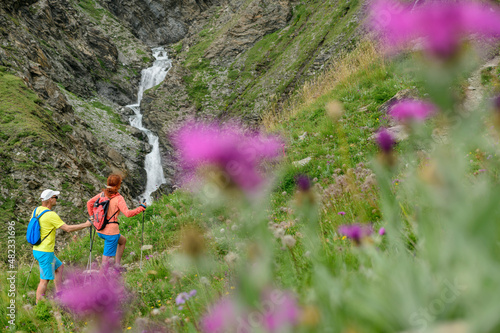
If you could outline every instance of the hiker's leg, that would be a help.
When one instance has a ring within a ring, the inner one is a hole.
[[[99,233],[100,234],[98,234],[100,238],[104,239],[104,248],[102,260],[102,264],[101,269],[107,269],[110,264],[111,257],[115,256],[117,251],[118,239],[120,238],[120,234],[114,235],[107,235]]]
[[[36,294],[36,303],[42,299],[45,294],[46,293],[49,280],[41,279],[37,289]]]
[[[101,269],[107,269],[109,265],[109,261],[111,257],[103,255],[102,258]]]
[[[64,266],[63,267],[62,263],[56,268],[55,272],[55,276],[54,280],[56,293],[58,293],[59,292],[62,285],[62,278]],[[55,258],[58,260],[60,259]],[[57,262],[56,265],[57,267]]]
[[[120,265],[121,259],[125,249],[126,242],[126,238],[122,235],[120,235],[120,237],[118,241],[117,251],[116,255],[115,262],[116,265]]]
[[[54,271],[56,267],[55,266],[59,267],[61,263],[55,256],[53,252],[48,252],[38,251],[34,250],[33,253],[35,257],[39,264],[40,274],[40,282],[37,289],[36,296],[36,302],[43,298],[47,290],[48,282],[55,279]]]

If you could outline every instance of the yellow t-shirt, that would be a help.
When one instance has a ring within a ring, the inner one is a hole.
[[[43,214],[39,220],[40,226],[40,230],[41,238],[43,242],[37,246],[33,246],[33,250],[45,252],[54,252],[55,240],[55,236],[56,230],[52,229],[57,229],[61,227],[64,223],[58,215],[54,211],[50,211]],[[48,208],[41,206],[36,208],[35,214],[37,215]],[[50,233],[49,237],[46,235]],[[47,236],[45,240],[42,239]]]

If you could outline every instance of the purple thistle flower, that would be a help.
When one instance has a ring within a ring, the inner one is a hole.
[[[390,109],[389,113],[392,117],[401,122],[416,121],[422,121],[424,120],[436,112],[436,107],[431,103],[423,101],[416,100],[412,100],[408,99],[399,102],[393,105]]]
[[[276,158],[279,154],[282,143],[277,137],[265,136],[257,132],[251,133],[235,125],[223,125],[189,122],[174,134],[173,141],[180,154],[181,164],[191,177],[198,168],[207,165],[214,165],[220,168],[232,182],[245,191],[254,191],[262,184],[263,180],[258,168],[262,160],[270,158]]]
[[[296,177],[295,175],[295,180],[298,187],[302,192],[307,192],[311,187],[311,182],[310,178],[306,175],[297,175]]]
[[[270,332],[280,332],[289,331],[292,327],[296,325],[298,321],[300,311],[295,299],[290,293],[286,293],[279,299],[280,305],[277,307],[271,307],[264,315],[264,327]]]
[[[343,216],[347,214],[343,211],[339,212],[338,211],[338,215],[339,215]]]
[[[75,272],[68,277],[63,285],[57,300],[61,305],[80,317],[92,317],[96,318],[98,323],[97,332],[113,332],[120,331],[120,324],[123,314],[122,304],[125,304],[128,297],[128,293],[125,289],[119,273],[110,269],[110,270],[89,276],[85,273],[79,272]]]
[[[195,296],[197,293],[197,291],[195,290],[191,290],[188,295],[189,295],[190,298]]]
[[[385,235],[385,228],[383,227],[381,227],[378,232],[378,234],[382,236]]]
[[[458,52],[463,38],[472,35],[481,35],[487,37],[500,37],[500,10],[495,6],[472,1],[452,2],[428,2],[414,8],[410,5],[389,0],[379,0],[372,7],[372,27],[382,33],[386,43],[390,48],[396,48],[407,45],[411,41],[418,38],[423,38],[424,46],[429,53],[439,58],[449,58]]]
[[[380,148],[383,152],[387,153],[391,152],[396,143],[396,142],[393,136],[387,129],[383,128],[380,128],[376,135],[376,141]]]
[[[208,313],[204,315],[201,321],[202,331],[209,333],[216,333],[223,332],[227,331],[230,327],[236,325],[236,305],[231,299],[227,298],[223,298],[210,309]]]
[[[343,225],[339,227],[339,233],[355,241],[357,243],[355,244],[360,244],[361,239],[370,235],[373,233],[373,229],[372,229],[371,225],[364,225],[357,223],[356,224],[348,225]]]

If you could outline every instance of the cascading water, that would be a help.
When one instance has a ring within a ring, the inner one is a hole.
[[[159,140],[157,136],[149,130],[143,127],[140,106],[144,91],[153,87],[162,82],[165,78],[172,65],[166,51],[161,47],[151,49],[155,60],[152,67],[142,70],[141,75],[141,80],[139,88],[137,104],[126,106],[133,110],[135,114],[129,118],[130,124],[143,132],[147,135],[148,141],[152,148],[151,152],[145,156],[145,169],[147,174],[146,191],[140,196],[150,205],[152,201],[151,195],[158,187],[166,182],[163,171],[159,146]]]

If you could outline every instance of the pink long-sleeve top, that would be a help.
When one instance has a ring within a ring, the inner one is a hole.
[[[116,222],[120,213],[122,213],[127,217],[131,217],[136,215],[140,213],[146,209],[144,207],[140,206],[132,210],[129,210],[123,197],[118,193],[109,197],[110,201],[107,216],[109,218],[113,216],[109,222]],[[108,223],[104,229],[98,232],[102,234],[109,235],[116,235],[120,233],[119,224],[115,223]],[[93,206],[95,202],[101,197],[102,193],[99,193],[87,202],[87,207],[89,216],[93,216]]]

